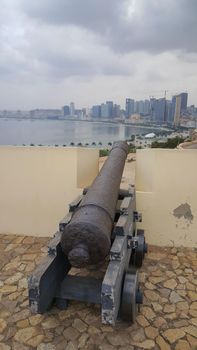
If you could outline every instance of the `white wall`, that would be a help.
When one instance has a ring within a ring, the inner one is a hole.
[[[197,150],[180,150],[150,149],[148,150],[138,150],[136,160],[136,184],[137,210],[143,214],[143,221],[138,226],[145,229],[145,233],[148,243],[163,246],[181,246],[192,247],[197,246]]]
[[[59,222],[67,212],[69,203],[81,192],[80,188],[90,185],[98,172],[98,164],[99,152],[95,149],[87,149],[55,147],[8,147],[0,146],[0,233],[8,233],[29,235],[48,236],[52,235],[57,231]]]

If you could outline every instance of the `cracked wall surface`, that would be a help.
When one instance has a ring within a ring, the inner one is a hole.
[[[178,207],[173,210],[173,215],[178,218],[178,219],[183,218],[189,222],[192,223],[192,222],[194,218],[193,213],[192,215],[191,206],[187,203],[185,203],[178,206]]]

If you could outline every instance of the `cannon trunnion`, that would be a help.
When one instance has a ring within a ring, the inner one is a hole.
[[[105,261],[106,269],[103,278],[97,278],[86,276],[77,276],[72,274],[72,267],[68,257],[63,252],[61,245],[61,239],[63,234],[80,206],[81,201],[83,203],[87,194],[88,190],[86,189],[83,194],[70,204],[69,212],[59,224],[59,230],[51,241],[48,246],[48,252],[46,256],[29,278],[29,302],[32,313],[46,313],[54,304],[61,309],[66,309],[69,305],[69,300],[74,300],[91,303],[97,303],[101,305],[101,313],[102,323],[114,325],[118,317],[133,323],[135,320],[139,305],[142,303],[143,299],[142,293],[139,287],[137,268],[141,267],[147,248],[143,230],[136,230],[136,221],[141,220],[140,215],[136,212],[135,201],[135,190],[133,186],[129,191],[118,191],[118,199],[115,210],[112,233],[110,239],[110,251]]]

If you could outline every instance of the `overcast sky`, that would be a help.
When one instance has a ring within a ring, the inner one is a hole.
[[[164,90],[168,90],[167,95],[170,99],[173,94],[187,90],[189,94],[189,104],[197,104],[197,0],[1,0],[0,17],[0,109],[29,109],[39,107],[57,108],[74,101],[77,107],[90,106],[106,100],[112,100],[124,106],[125,97],[131,97],[135,99],[145,99],[151,96],[160,97],[164,96]]]

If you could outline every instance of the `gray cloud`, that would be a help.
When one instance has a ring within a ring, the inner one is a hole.
[[[46,23],[63,26],[72,25],[90,30],[99,34],[104,42],[116,51],[125,52],[130,52],[136,50],[142,50],[157,53],[169,50],[185,50],[189,52],[197,52],[197,39],[196,41],[197,25],[196,15],[197,13],[197,0],[167,0],[163,1],[147,0],[84,0],[41,0],[37,0],[31,1],[21,0],[24,12],[30,17]]]
[[[0,14],[0,46],[1,50],[0,63],[1,79],[16,80],[22,78],[24,79],[28,78],[33,80],[38,79],[45,79],[48,81],[59,81],[71,76],[83,76],[89,78],[90,76],[99,75],[130,75],[133,71],[128,62],[114,54],[100,39],[95,32],[91,32],[86,29],[70,25],[61,26],[61,24],[52,27],[47,21],[41,20],[39,24],[35,23],[35,18],[26,17],[21,9],[22,4],[24,10],[27,9],[33,13],[39,9],[43,16],[48,14],[42,12],[45,8],[52,11],[52,4],[44,2],[40,2],[40,8],[37,7],[38,3],[31,1],[21,3],[21,0],[2,0],[2,11]]]
[[[36,106],[60,106],[67,101],[73,100],[80,105],[90,105],[106,99],[111,99],[123,105],[125,97],[130,96],[137,99],[147,98],[156,91],[172,90],[177,91],[188,89],[192,103],[196,103],[197,55],[196,25],[197,1],[192,0],[56,0],[1,0],[0,23],[0,76],[1,109],[10,106],[20,108],[32,108]]]
[[[32,18],[49,23],[56,25],[74,25],[95,31],[100,33],[106,33],[111,27],[112,23],[115,24],[119,19],[119,13],[122,7],[119,0],[82,0],[84,1],[76,0],[58,0],[54,2],[53,0],[43,0],[41,1],[37,0],[31,1],[21,0],[21,4],[22,8],[27,15]],[[125,0],[122,1],[124,6]]]

